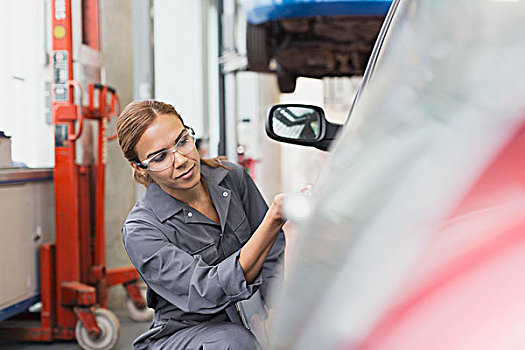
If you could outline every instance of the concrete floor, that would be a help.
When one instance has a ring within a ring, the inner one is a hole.
[[[128,350],[132,349],[132,344],[135,338],[149,328],[151,322],[136,322],[131,320],[124,309],[112,309],[118,318],[120,322],[121,329],[119,342],[113,350]],[[75,342],[38,343],[20,342],[6,342],[0,340],[0,349],[19,350],[74,350],[81,349],[79,345]]]

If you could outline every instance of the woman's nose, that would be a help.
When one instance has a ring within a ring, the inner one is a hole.
[[[179,152],[175,151],[173,154],[174,166],[175,168],[183,164],[184,164],[187,159],[187,157]]]

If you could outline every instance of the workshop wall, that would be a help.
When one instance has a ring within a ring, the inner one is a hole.
[[[49,16],[47,10],[48,4],[41,1],[22,0],[18,1],[0,1],[0,30],[4,35],[0,35],[0,45],[2,49],[2,54],[0,58],[0,99],[2,107],[2,113],[0,117],[0,131],[11,137],[12,147],[11,158],[20,166],[26,165],[32,167],[50,167],[54,166],[53,139],[53,132],[51,121],[49,93],[50,71],[48,60],[48,52],[50,44]]]
[[[101,44],[104,55],[105,69],[105,83],[115,87],[120,95],[123,107],[133,100],[133,66],[132,43],[132,5],[130,1],[120,0],[105,0],[100,2],[101,28]],[[122,154],[118,145],[118,141],[108,143],[108,158],[106,180],[106,255],[108,268],[127,266],[131,265],[123,246],[121,238],[121,227],[135,200],[135,187],[130,168]],[[123,287],[118,286],[111,290],[108,302],[109,307],[121,307],[125,295]],[[114,121],[107,132],[114,133]]]

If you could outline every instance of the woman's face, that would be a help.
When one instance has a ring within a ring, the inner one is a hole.
[[[134,168],[139,172],[149,174],[152,179],[168,193],[174,195],[178,192],[190,189],[199,184],[200,178],[200,158],[195,146],[192,151],[184,155],[178,152],[174,152],[174,161],[173,166],[161,171],[153,171],[141,169],[133,164]],[[135,147],[136,152],[141,163],[161,151],[172,148],[181,135],[186,130],[178,117],[171,114],[162,114],[157,116],[151,125],[147,128]]]

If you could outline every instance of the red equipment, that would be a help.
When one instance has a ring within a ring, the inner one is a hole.
[[[81,84],[73,80],[73,54],[71,8],[71,0],[53,0],[52,4],[53,30],[53,51],[51,55],[53,66],[53,123],[55,127],[55,165],[54,172],[56,224],[56,243],[42,245],[40,253],[41,298],[42,306],[40,317],[41,324],[35,327],[28,326],[26,322],[0,324],[0,339],[10,339],[30,341],[77,340],[84,349],[110,349],[118,342],[119,328],[118,319],[106,308],[108,288],[122,283],[135,306],[139,311],[147,308],[137,283],[139,276],[134,267],[106,269],[104,203],[106,150],[107,140],[106,129],[111,117],[120,113],[120,100],[114,88],[94,82],[88,85],[89,104],[84,107],[75,104],[75,91],[80,92],[80,101],[84,101]],[[99,25],[98,0],[83,0],[83,42],[95,50],[99,50]],[[98,129],[95,156],[88,139],[93,136],[93,124]],[[83,151],[80,159],[77,151]]]
[[[244,146],[240,145],[237,148],[237,152],[238,158],[237,162],[241,165],[252,178],[254,181],[255,179],[255,167],[256,165],[259,161],[255,159],[250,157],[246,157],[245,154]]]

